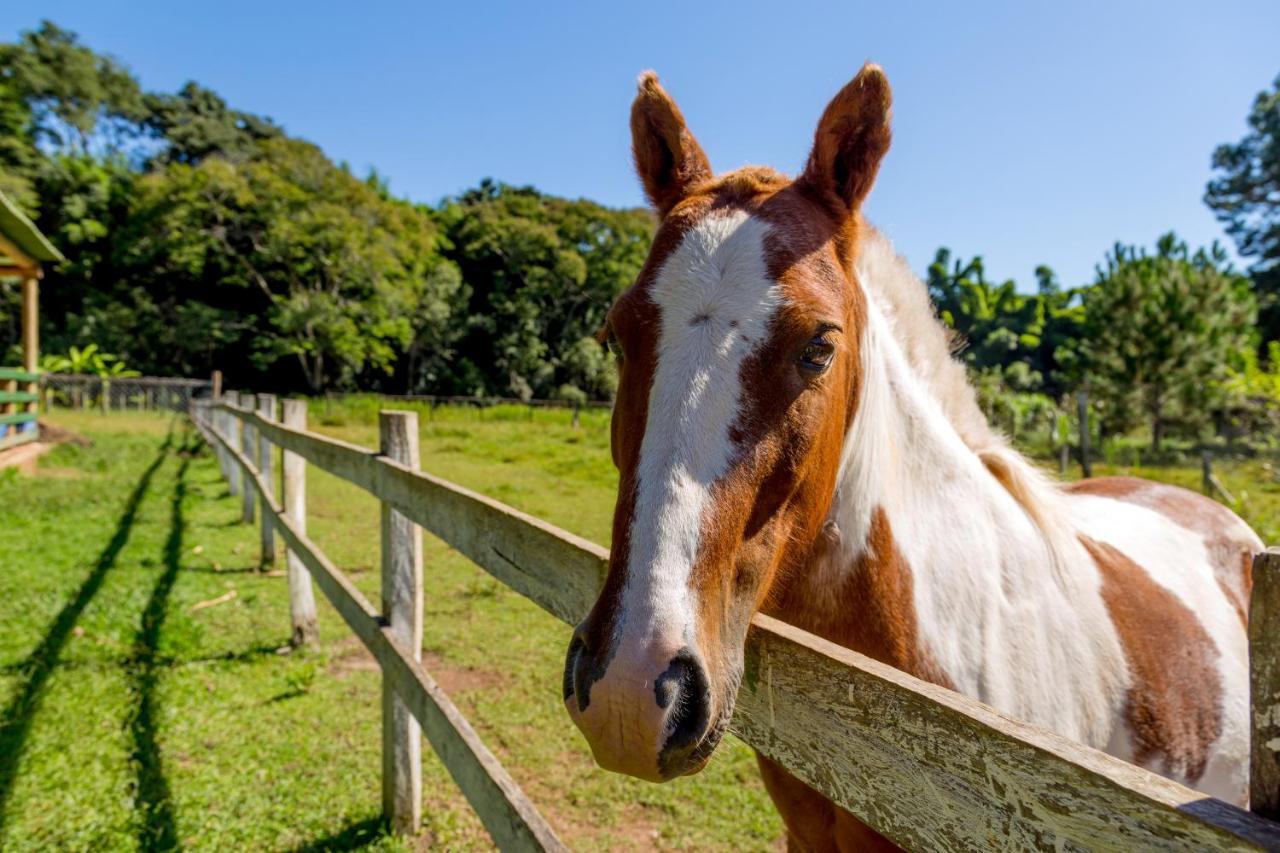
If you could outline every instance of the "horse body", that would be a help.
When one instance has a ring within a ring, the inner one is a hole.
[[[988,433],[981,454],[966,443],[895,335],[895,319],[878,298],[885,287],[924,289],[897,258],[885,264],[887,241],[873,234],[858,268],[869,298],[862,398],[844,447],[836,491],[823,536],[807,569],[778,595],[771,614],[916,675],[1240,805],[1247,796],[1248,728],[1247,610],[1250,557],[1263,547],[1255,533],[1221,504],[1179,488],[1128,478],[1102,478],[1059,489]],[[867,613],[894,613],[897,624],[869,624]],[[904,636],[897,644],[883,642],[897,631]]]
[[[647,192],[663,218],[647,265],[608,316],[621,368],[611,447],[621,475],[609,574],[599,599],[570,645],[565,674],[565,704],[602,766],[658,782],[700,770],[732,715],[749,617],[758,609],[937,684],[1237,803],[1247,797],[1247,652],[1245,630],[1249,557],[1262,543],[1227,509],[1186,491],[1118,477],[1064,488],[1051,483],[989,428],[920,281],[858,212],[888,145],[889,89],[880,69],[868,66],[832,102],[821,119],[809,164],[797,180],[753,167],[716,178],[678,110],[652,76],[643,77],[632,115],[636,163]],[[762,775],[797,847],[848,848],[888,842],[763,758]]]

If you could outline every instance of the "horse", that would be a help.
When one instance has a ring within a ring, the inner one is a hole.
[[[598,599],[571,639],[564,672],[564,704],[601,767],[656,782],[696,773],[706,764],[729,724],[742,672],[747,623],[757,611],[1232,803],[1247,802],[1248,726],[1247,612],[1253,555],[1263,544],[1245,522],[1220,504],[1187,490],[1134,478],[1106,477],[1065,485],[1054,483],[990,426],[922,283],[860,211],[890,144],[891,89],[882,68],[868,63],[832,100],[819,119],[810,156],[798,178],[754,165],[716,176],[678,107],[651,71],[640,76],[630,119],[636,171],[660,222],[637,281],[610,307],[603,336],[616,357],[619,377],[611,426],[611,452],[620,476],[608,572]],[[891,848],[889,841],[763,756],[756,756],[766,789],[782,815],[791,850]]]

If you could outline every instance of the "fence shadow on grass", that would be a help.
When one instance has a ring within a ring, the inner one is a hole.
[[[305,843],[293,849],[292,853],[334,853],[359,849],[386,835],[390,827],[383,817],[372,817],[350,824],[334,834]]]
[[[140,506],[150,487],[151,480],[170,452],[173,442],[172,426],[155,458],[145,470],[130,494],[114,533],[75,595],[60,611],[39,646],[30,654],[21,667],[23,677],[0,720],[0,839],[5,828],[8,802],[11,795],[16,774],[42,693],[57,664],[66,642],[82,613],[96,595],[129,539]]]
[[[172,590],[180,569],[186,523],[183,510],[187,489],[186,478],[191,454],[180,451],[181,463],[177,472],[171,504],[170,528],[163,550],[164,571],[157,580],[143,612],[140,627],[134,641],[134,653],[127,666],[131,690],[135,696],[135,708],[129,723],[136,774],[135,807],[142,817],[138,841],[141,850],[173,850],[179,846],[170,787],[164,774],[163,763],[157,735],[156,689],[164,663],[159,657],[159,642]]]

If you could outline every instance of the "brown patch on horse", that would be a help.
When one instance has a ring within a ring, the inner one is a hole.
[[[954,685],[919,637],[918,620],[913,597],[913,573],[903,554],[897,547],[889,520],[882,508],[876,507],[865,546],[852,566],[838,575],[830,573],[836,585],[828,589],[817,589],[812,585],[798,584],[782,597],[772,614],[820,636],[929,682],[954,690]],[[812,600],[818,595],[825,595],[826,601]],[[837,543],[831,540],[825,547],[832,549]]]
[[[804,851],[808,853],[837,853],[845,851],[898,851],[899,847],[771,760],[757,753],[757,761],[766,790],[782,817],[787,831],[788,851]]]
[[[1110,498],[1142,506],[1158,513],[1203,539],[1219,587],[1244,624],[1248,623],[1248,609],[1252,586],[1252,560],[1258,544],[1252,540],[1252,531],[1228,508],[1210,498],[1182,488],[1133,477],[1115,476],[1082,480],[1066,486],[1069,492]]]
[[[1125,652],[1131,679],[1126,702],[1126,714],[1133,739],[1135,763],[1145,765],[1158,759],[1164,775],[1176,774],[1194,784],[1204,772],[1210,749],[1222,732],[1222,687],[1215,661],[1219,654],[1211,638],[1190,609],[1120,550],[1081,534],[1080,540],[1097,565],[1102,581],[1101,594]]]
[[[713,173],[705,153],[687,126],[684,118],[674,101],[661,86],[655,73],[647,70],[639,79],[638,91],[632,106],[631,124],[635,165],[647,195],[660,215],[664,215],[689,194],[696,185],[711,180]]]

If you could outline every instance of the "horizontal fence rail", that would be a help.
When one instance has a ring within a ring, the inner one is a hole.
[[[0,450],[38,440],[38,408],[39,396],[37,391],[39,375],[16,368],[0,368]]]
[[[764,615],[755,616],[747,641],[746,669],[731,729],[744,741],[894,841],[910,849],[1112,849],[1135,850],[1280,849],[1280,825],[1110,756],[1010,717],[986,705],[911,676]],[[371,650],[442,756],[455,749],[460,756],[449,768],[501,846],[503,824],[494,814],[525,821],[516,836],[532,846],[549,844],[518,804],[526,802],[498,767],[456,711],[405,648],[379,626],[377,613],[279,509],[237,443],[206,427],[215,421],[228,436],[243,428],[366,491],[450,545],[498,579],[570,625],[576,623],[592,604],[607,570],[608,550],[499,502],[356,445],[261,418],[248,408],[224,404],[197,408],[197,421],[256,493],[291,552],[298,555],[347,622]],[[1268,577],[1280,576],[1276,557]]]
[[[606,400],[573,401],[557,399],[529,398],[531,399],[490,396],[466,396],[377,394],[379,398],[392,402],[407,402],[428,404],[433,406],[452,405],[486,408],[502,405],[531,407],[535,408],[588,409],[611,409],[613,404]],[[351,395],[330,395],[330,399],[340,399]]]

